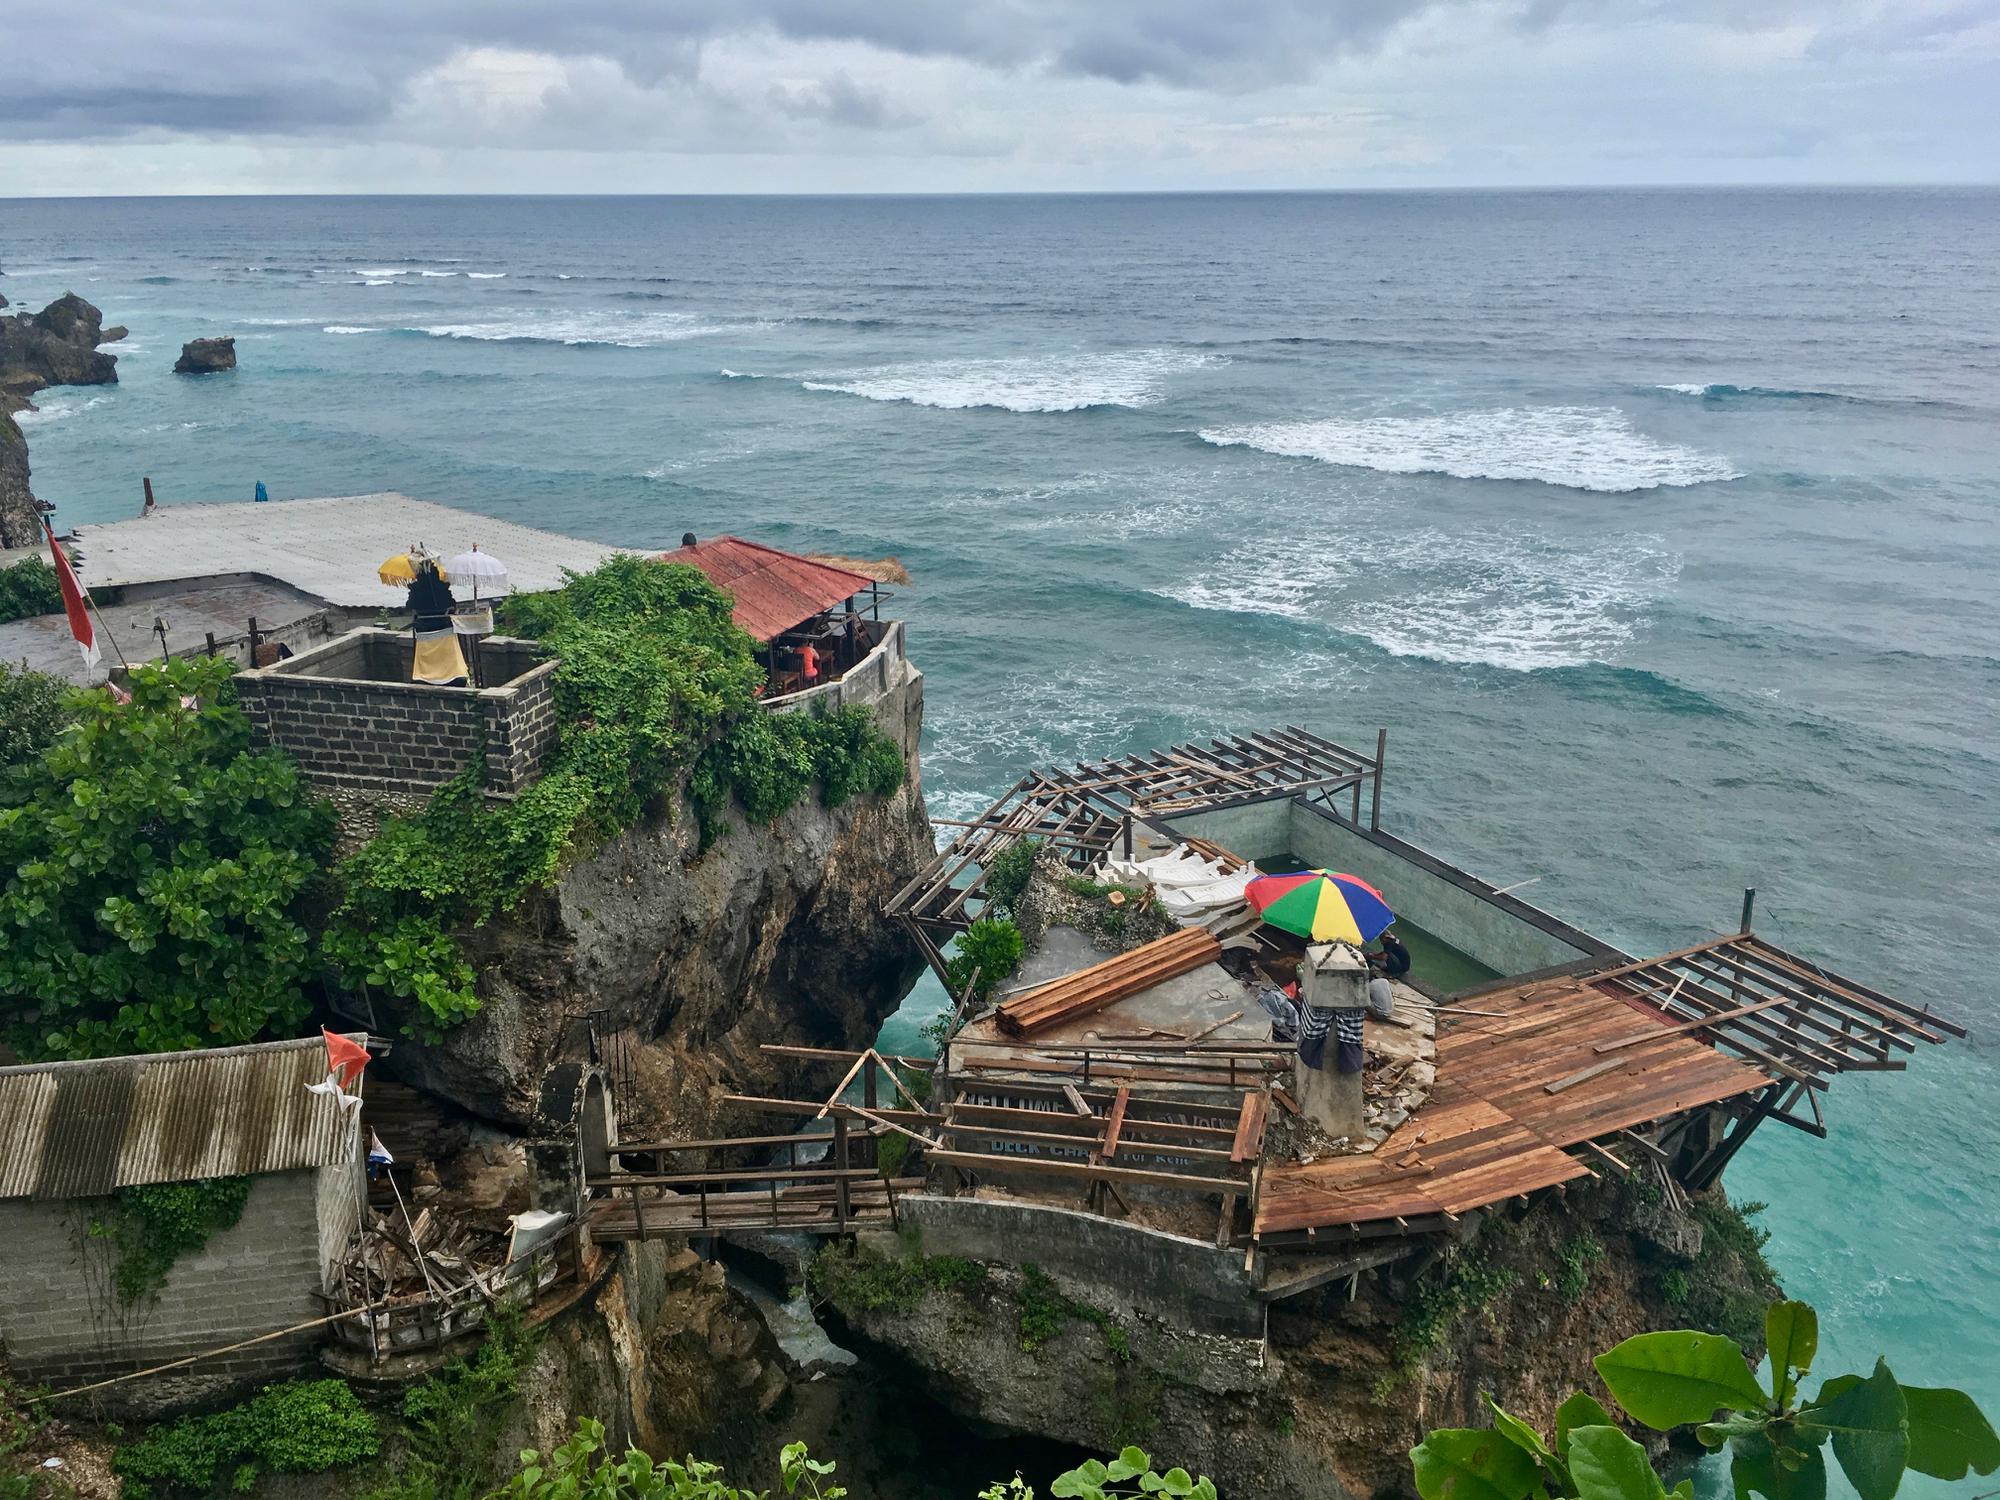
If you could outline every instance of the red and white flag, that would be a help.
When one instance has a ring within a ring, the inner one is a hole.
[[[45,518],[44,524],[58,577],[59,587],[69,627],[81,650],[87,667],[94,667],[99,663],[100,654],[87,604],[87,597],[66,554],[58,543],[51,527]]]
[[[358,1081],[370,1058],[366,1047],[322,1027],[328,1059],[328,1077],[319,1083],[306,1085],[307,1091],[330,1096],[345,1110],[357,1109],[362,1102],[359,1095],[348,1092]]]

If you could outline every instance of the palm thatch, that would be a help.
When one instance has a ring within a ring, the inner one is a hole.
[[[907,586],[912,583],[911,575],[896,556],[890,556],[874,561],[833,554],[808,554],[810,561],[840,568],[866,576],[880,583]]]

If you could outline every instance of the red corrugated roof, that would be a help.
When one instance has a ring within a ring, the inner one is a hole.
[[[660,555],[662,561],[693,565],[733,596],[735,623],[760,641],[766,641],[873,586],[867,576],[733,536],[722,536]]]

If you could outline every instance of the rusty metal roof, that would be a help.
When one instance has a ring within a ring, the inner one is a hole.
[[[283,1171],[334,1164],[358,1151],[359,1121],[327,1097],[305,1089],[328,1076],[325,1043],[315,1038],[218,1049],[0,1068],[0,1198],[62,1199],[98,1195],[124,1186]]]
[[[662,554],[662,561],[693,565],[734,597],[734,622],[759,641],[766,641],[873,586],[875,581],[862,574],[732,536],[722,536]]]

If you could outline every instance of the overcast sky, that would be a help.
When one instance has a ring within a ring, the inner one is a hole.
[[[1535,184],[1994,181],[2000,168],[2000,0],[1056,0],[192,0],[71,0],[0,8],[0,195],[220,192],[469,192],[954,191]]]

